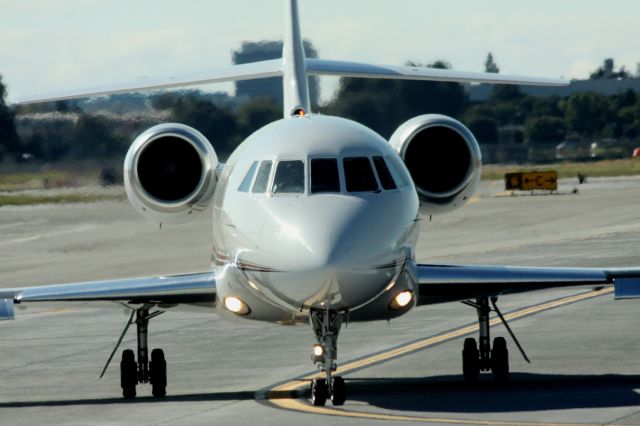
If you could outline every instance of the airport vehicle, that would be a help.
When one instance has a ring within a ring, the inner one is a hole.
[[[131,315],[105,369],[131,324],[137,327],[137,351],[123,350],[120,366],[123,397],[134,398],[138,383],[151,383],[153,395],[160,397],[166,394],[166,361],[161,348],[148,353],[147,340],[149,321],[165,310],[191,305],[224,315],[285,324],[310,322],[316,341],[312,349],[312,359],[325,374],[311,383],[311,398],[314,405],[343,404],[347,396],[345,381],[336,375],[337,343],[342,325],[350,321],[393,319],[417,306],[461,300],[478,312],[479,340],[466,338],[462,352],[464,378],[476,382],[481,371],[491,371],[497,380],[506,381],[509,373],[508,349],[504,338],[490,340],[489,313],[494,309],[502,319],[496,300],[506,294],[568,286],[596,287],[614,284],[618,298],[640,296],[640,269],[569,269],[480,266],[426,265],[415,263],[415,244],[422,214],[442,214],[462,206],[472,195],[480,178],[481,154],[473,134],[460,122],[442,115],[421,115],[402,124],[388,141],[362,125],[346,119],[312,114],[309,101],[307,75],[321,75],[514,84],[561,85],[561,80],[533,78],[412,67],[388,66],[304,58],[296,0],[286,0],[285,40],[282,59],[239,65],[207,73],[69,92],[24,100],[31,102],[222,81],[283,76],[284,118],[259,129],[240,145],[224,165],[219,163],[213,147],[198,130],[176,123],[156,125],[139,135],[130,147],[124,163],[125,188],[132,206],[145,217],[160,223],[183,223],[213,205],[213,270],[191,274],[7,289],[0,292],[0,316],[12,318],[14,303],[112,301],[130,308]]]

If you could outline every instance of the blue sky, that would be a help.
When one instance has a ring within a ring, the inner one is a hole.
[[[594,1],[590,0],[482,1],[452,0],[445,1],[415,0],[376,1],[368,0],[300,0],[302,33],[314,43],[321,57],[398,64],[411,60],[427,63],[440,58],[446,59],[458,70],[481,71],[487,52],[492,51],[503,73],[551,77],[584,78],[608,56],[634,73],[640,58],[639,30],[640,2],[632,0]],[[230,63],[231,53],[242,41],[280,38],[282,33],[282,0],[186,0],[182,2],[159,0],[38,0],[18,1],[0,0],[3,21],[0,27],[0,73],[9,88],[9,98],[133,80],[141,78],[199,71]],[[337,80],[322,79],[323,97],[328,97]],[[209,90],[231,90],[232,85],[211,85]]]

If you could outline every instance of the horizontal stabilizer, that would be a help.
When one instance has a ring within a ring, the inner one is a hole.
[[[150,79],[142,79],[135,81],[98,87],[73,90],[36,96],[18,98],[14,104],[25,104],[55,101],[138,91],[173,88],[223,82],[274,77],[282,75],[282,60],[277,59],[246,64],[235,65],[203,72],[191,73],[184,75]]]
[[[567,80],[506,75],[495,73],[464,72],[445,69],[441,69],[416,66],[405,66],[377,65],[357,62],[314,59],[306,59],[308,74],[368,78],[398,79],[413,80],[423,80],[468,83],[488,83],[543,86],[564,86],[569,84]]]

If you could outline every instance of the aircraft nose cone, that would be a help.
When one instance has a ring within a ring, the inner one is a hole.
[[[272,225],[268,238],[272,239],[271,245],[278,248],[280,269],[291,271],[315,271],[319,269],[331,269],[340,266],[345,261],[344,256],[355,244],[359,233],[358,218],[362,215],[365,208],[364,204],[358,200],[349,200],[343,197],[337,202],[331,202],[338,197],[327,196],[319,198],[324,198],[324,203],[319,202],[315,205],[306,205],[306,211],[280,212],[271,216],[277,218]]]

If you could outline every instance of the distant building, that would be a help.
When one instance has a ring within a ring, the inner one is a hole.
[[[243,42],[241,48],[233,52],[232,59],[234,64],[241,64],[280,58],[282,57],[283,41],[261,41],[259,42]],[[283,103],[283,97],[282,78],[277,77],[263,79],[240,81],[236,81],[236,96],[241,97],[269,97],[281,104]],[[319,94],[319,85],[316,77],[309,77],[309,94],[312,107],[318,104]],[[304,40],[303,45],[306,57],[311,58],[318,58],[317,52],[310,41]]]

